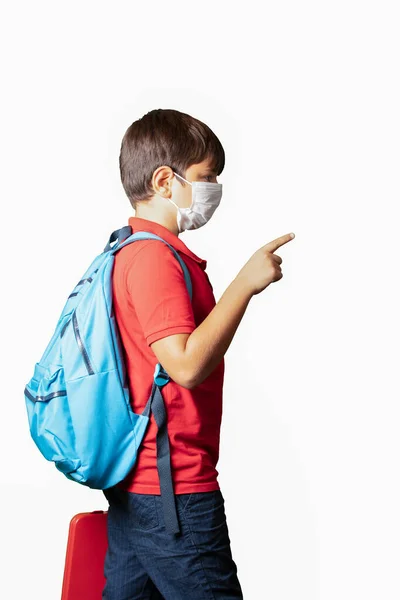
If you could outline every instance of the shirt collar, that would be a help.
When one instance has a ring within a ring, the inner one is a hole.
[[[207,261],[199,257],[187,247],[183,241],[179,237],[175,235],[167,228],[159,223],[146,219],[134,216],[130,216],[128,222],[132,229],[132,233],[139,231],[146,231],[155,234],[162,238],[176,250],[184,253],[198,263],[203,270],[205,270],[207,265]]]

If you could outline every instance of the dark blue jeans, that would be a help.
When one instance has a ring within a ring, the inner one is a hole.
[[[169,534],[164,528],[162,499],[160,495],[137,494],[114,487],[103,491],[109,503],[107,520],[108,536],[108,546],[104,566],[106,581],[101,597],[106,600],[185,600],[244,599],[237,575],[237,567],[232,557],[224,506],[224,499],[220,490],[175,495],[178,516],[181,526],[181,533],[177,535]]]

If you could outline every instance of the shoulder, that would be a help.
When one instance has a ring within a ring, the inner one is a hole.
[[[129,286],[133,280],[138,281],[138,277],[142,283],[150,278],[153,280],[153,287],[162,286],[164,282],[179,281],[184,279],[183,268],[177,256],[187,265],[182,255],[175,248],[175,252],[165,243],[159,240],[141,240],[138,242],[134,242],[121,250],[120,254],[124,253],[120,265],[125,281]]]
[[[165,243],[159,240],[153,240],[142,240],[131,243],[120,250],[117,254],[118,261],[124,270],[134,266],[135,268],[147,268],[148,265],[161,265],[178,263],[176,256],[171,248]]]

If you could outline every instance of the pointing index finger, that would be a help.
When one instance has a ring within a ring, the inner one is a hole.
[[[295,233],[290,233],[279,237],[272,241],[268,243],[264,246],[264,249],[272,253],[274,252],[280,247],[286,243],[290,241],[295,237]]]

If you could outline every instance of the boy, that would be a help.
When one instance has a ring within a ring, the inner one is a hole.
[[[221,143],[206,124],[177,110],[157,109],[148,113],[129,127],[122,141],[120,156],[121,180],[126,193],[137,214],[128,220],[133,232],[144,231],[158,235],[174,248],[187,266],[192,284],[192,301],[189,295],[181,265],[167,245],[158,240],[143,240],[130,244],[116,253],[113,275],[113,298],[115,314],[122,340],[134,413],[142,413],[150,395],[156,363],[160,363],[171,378],[162,389],[167,422],[173,490],[180,530],[179,536],[171,535],[160,490],[158,428],[152,414],[133,469],[121,483],[103,491],[108,501],[108,547],[104,568],[106,583],[102,596],[107,600],[163,599],[184,600],[243,598],[236,565],[232,557],[222,494],[217,479],[225,354],[252,296],[282,277],[280,266],[283,259],[272,253],[294,236],[288,234],[263,247],[252,256],[216,304],[212,286],[205,271],[207,262],[196,255],[179,239],[179,233],[203,226],[212,216],[221,200],[223,186],[216,181],[225,166],[225,156]]]

